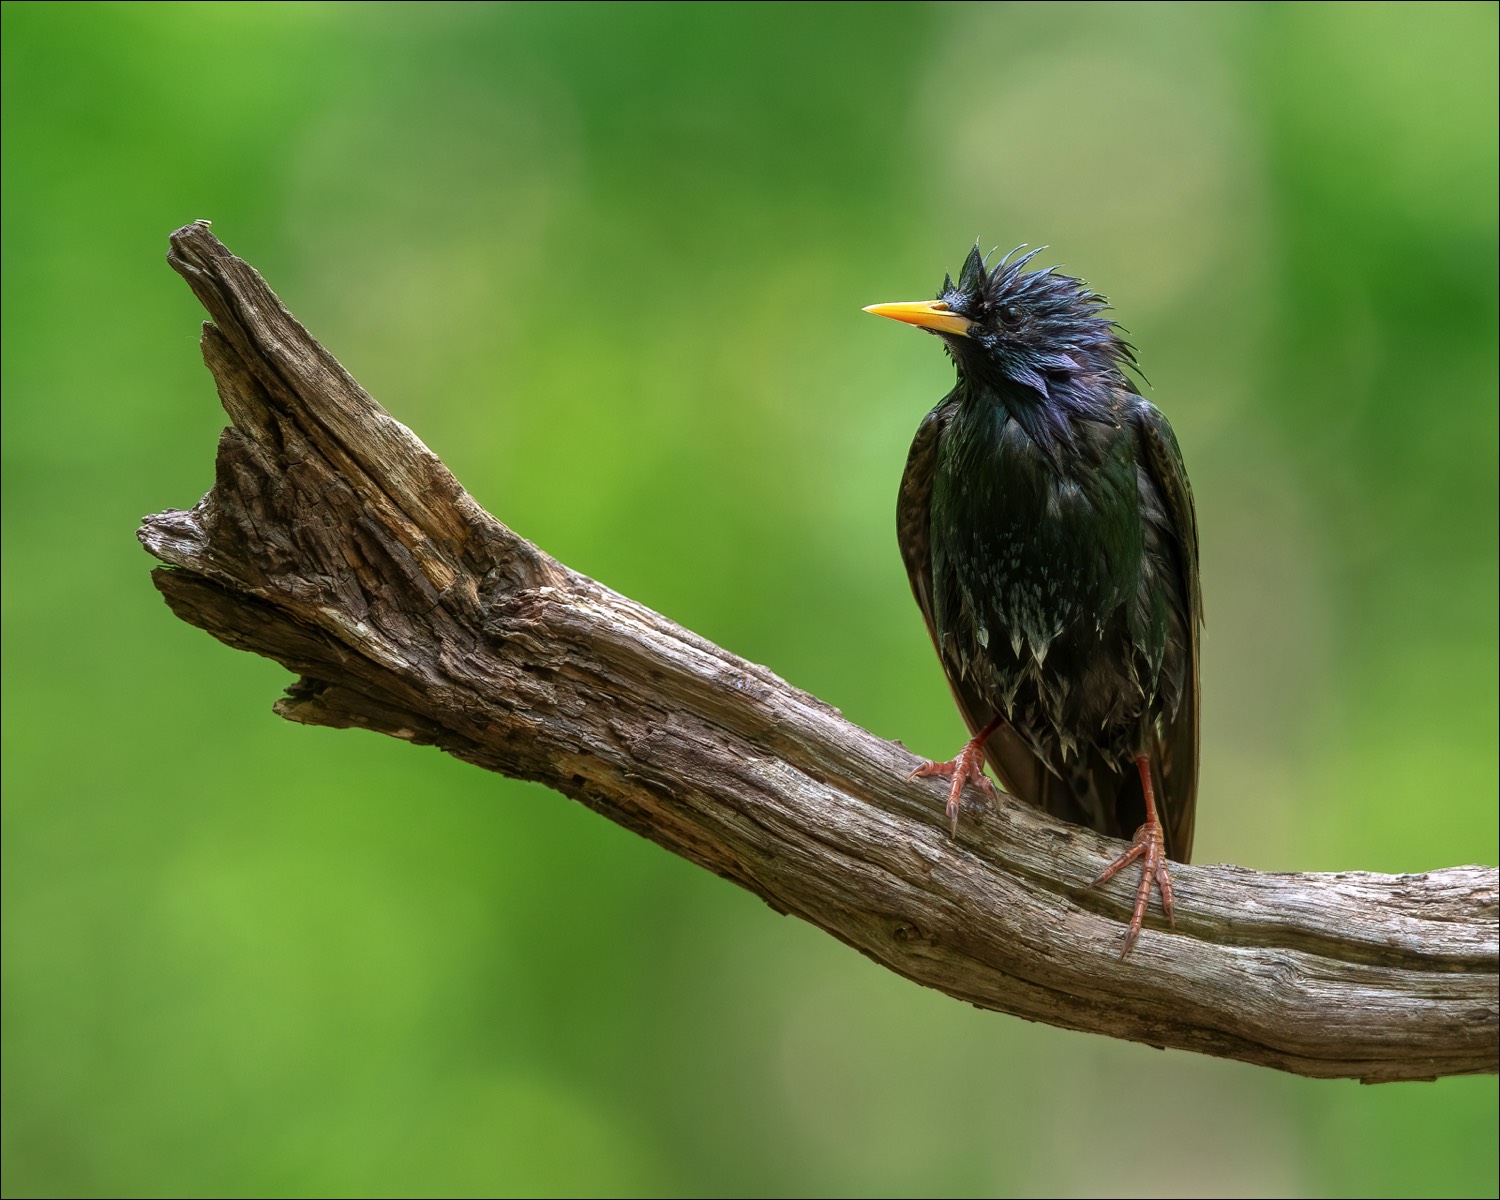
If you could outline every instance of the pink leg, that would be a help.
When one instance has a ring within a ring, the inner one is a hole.
[[[952,836],[956,836],[960,802],[964,784],[971,781],[991,800],[997,800],[998,794],[994,785],[985,773],[983,747],[988,738],[1005,722],[998,716],[968,742],[955,759],[945,762],[928,762],[915,769],[907,778],[932,777],[948,777],[952,779],[946,808]]]
[[[1149,758],[1141,754],[1134,759],[1140,775],[1146,807],[1146,820],[1135,833],[1132,847],[1112,862],[1089,884],[1090,888],[1105,882],[1127,866],[1141,859],[1141,875],[1132,916],[1125,935],[1121,956],[1122,960],[1127,956],[1139,937],[1150,897],[1153,878],[1161,895],[1163,909],[1170,924],[1174,924],[1172,890],[1165,851],[1164,834],[1157,817]]]

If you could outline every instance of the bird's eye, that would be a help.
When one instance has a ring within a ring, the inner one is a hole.
[[[1014,328],[1021,323],[1023,315],[1021,309],[1013,303],[1003,303],[998,307],[997,314],[1002,324],[1008,328]]]

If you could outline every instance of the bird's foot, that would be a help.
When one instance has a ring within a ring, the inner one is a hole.
[[[1153,879],[1161,896],[1162,907],[1170,925],[1174,924],[1172,891],[1162,827],[1153,815],[1136,831],[1131,848],[1114,860],[1088,884],[1091,888],[1107,881],[1123,869],[1140,860],[1141,872],[1132,916],[1126,931],[1120,956],[1122,960],[1128,955],[1138,939],[1149,903]]]
[[[955,759],[944,762],[927,762],[913,770],[907,778],[942,777],[951,779],[946,809],[952,836],[956,836],[962,794],[965,782],[973,782],[982,794],[985,801],[998,804],[998,791],[984,771],[984,743],[997,726],[998,721],[969,741]]]

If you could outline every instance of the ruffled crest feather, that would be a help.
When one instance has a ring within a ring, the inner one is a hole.
[[[1057,267],[1027,272],[1028,264],[1047,247],[1015,247],[990,269],[977,241],[965,260],[956,285],[948,275],[937,298],[1007,342],[1007,366],[1029,387],[1032,376],[1105,368],[1138,371],[1133,348],[1117,324],[1104,315],[1109,309],[1106,299],[1080,280],[1061,273]],[[1026,325],[1012,335],[999,327],[997,316],[1008,308],[1021,313]]]

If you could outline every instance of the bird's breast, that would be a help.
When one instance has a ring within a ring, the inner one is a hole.
[[[1025,686],[1047,694],[1059,720],[1108,719],[1142,703],[1131,637],[1143,568],[1143,540],[1137,472],[1129,428],[1093,421],[1073,425],[1070,438],[1045,447],[1000,404],[958,414],[940,451],[933,482],[930,525],[933,565],[934,616],[940,649],[949,668],[997,698],[997,706],[1008,708]]]

